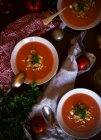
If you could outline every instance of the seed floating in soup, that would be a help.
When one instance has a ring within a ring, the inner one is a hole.
[[[100,2],[99,0],[62,0],[61,7],[62,8],[63,8],[67,5],[66,11],[65,9],[62,13],[62,14],[65,19],[67,22],[68,23],[74,26],[83,27],[83,26],[87,26],[91,24],[96,21],[98,17],[99,17],[101,13],[101,9]]]
[[[100,119],[100,110],[98,105],[94,99],[88,95],[84,94],[82,94],[78,93],[78,94],[70,96],[65,102],[63,105],[62,112],[62,114],[63,120],[67,127],[68,127],[73,130],[77,132],[86,132],[91,130],[96,127]]]
[[[34,81],[39,80],[43,78],[49,74],[52,69],[54,60],[53,61],[53,56],[51,50],[45,45],[39,42],[32,42],[28,43],[21,47],[18,52],[16,59],[16,64],[19,71],[23,71],[27,74],[26,75],[27,78],[25,78],[29,81],[36,80]]]

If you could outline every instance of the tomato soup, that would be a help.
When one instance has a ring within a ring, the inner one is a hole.
[[[91,97],[89,95],[83,94],[78,93],[78,94],[75,95],[75,94],[71,96],[64,102],[62,110],[62,116],[63,120],[67,127],[74,131],[84,133],[91,130],[96,127],[100,119],[100,110],[98,105],[96,101]]]
[[[36,80],[34,81],[39,80],[43,78],[49,74],[52,69],[52,68],[54,61],[52,53],[50,49],[45,45],[39,42],[32,42],[25,44],[23,47],[22,46],[18,52],[16,59],[16,64],[19,71],[24,71],[26,73],[26,77],[28,78],[25,78],[29,81]]]
[[[84,27],[89,25],[96,21],[99,16],[100,16],[101,12],[101,7],[100,0],[91,0],[91,3],[90,0],[62,0],[61,5],[62,8],[66,7],[67,4],[67,9],[62,12],[63,17],[64,17],[67,22],[68,25],[68,23],[74,26],[81,27],[83,27],[84,25]]]

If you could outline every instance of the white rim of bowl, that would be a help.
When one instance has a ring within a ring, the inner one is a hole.
[[[94,92],[94,91],[84,88],[78,88],[71,90],[64,95],[60,100],[57,107],[57,120],[62,130],[67,134],[78,139],[90,139],[88,138],[92,137],[98,133],[99,133],[99,132],[101,129],[101,97]],[[89,132],[85,134],[86,133],[81,133],[75,132],[69,128],[68,129],[64,122],[62,118],[62,112],[61,114],[62,106],[68,97],[72,96],[70,95],[79,94],[77,93],[85,94],[91,96],[98,104],[100,111],[100,119],[97,126],[96,127],[96,128]]]
[[[58,67],[59,61],[58,54],[55,48],[51,42],[46,39],[42,37],[39,37],[36,36],[32,37],[28,37],[24,39],[23,39],[16,44],[12,52],[10,61],[11,65],[11,67],[15,75],[20,71],[17,69],[16,62],[16,57],[17,53],[21,47],[27,43],[32,42],[39,42],[44,44],[49,48],[53,55],[54,63],[54,64],[51,71],[50,72],[47,76],[41,79],[36,81],[37,85],[39,85],[43,84],[47,82],[56,74]],[[25,83],[28,84],[30,83],[26,80]]]
[[[69,23],[65,18],[61,12],[59,15],[60,19],[63,21],[66,26],[72,29],[77,30],[83,30],[90,29],[94,27],[100,23],[101,21],[101,11],[97,19],[92,23],[88,25],[83,27],[84,26],[78,27]],[[58,0],[57,4],[57,8],[59,12],[61,9],[61,4],[62,0]]]

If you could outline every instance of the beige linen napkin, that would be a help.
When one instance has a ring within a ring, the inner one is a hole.
[[[57,105],[59,100],[65,93],[74,88],[75,80],[77,75],[82,73],[85,72],[85,71],[79,71],[78,73],[78,69],[76,59],[77,55],[79,55],[81,51],[79,46],[76,40],[74,39],[73,39],[71,44],[71,48],[69,50],[68,55],[63,65],[59,71],[50,82],[46,89],[44,93],[44,97],[42,99],[39,104],[33,107],[32,111],[29,116],[30,116],[31,119],[34,115],[42,113],[41,112],[41,110],[44,105],[48,105],[53,111],[56,119],[56,113]],[[42,135],[38,135],[38,138],[41,140],[47,140],[45,139],[52,140],[58,140],[57,134],[54,128],[52,128],[48,127],[46,132]],[[62,140],[74,140],[74,138],[67,135],[59,126],[57,122],[56,121],[57,128],[60,134]],[[87,53],[87,55],[89,58],[91,63],[90,67],[86,70],[87,71],[91,68],[95,61],[95,56],[93,54]],[[82,31],[81,33],[81,37],[83,35]]]

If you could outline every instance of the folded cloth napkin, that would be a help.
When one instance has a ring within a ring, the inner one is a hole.
[[[56,113],[57,105],[59,100],[65,93],[74,88],[75,81],[76,77],[80,72],[80,74],[84,72],[86,72],[84,71],[78,71],[78,67],[77,65],[76,58],[80,53],[81,51],[77,41],[75,40],[77,39],[73,39],[71,42],[71,48],[69,50],[68,55],[62,67],[61,67],[59,71],[50,82],[47,87],[44,93],[44,96],[38,105],[37,105],[32,108],[32,112],[29,115],[29,117],[30,119],[37,114],[41,114],[41,110],[44,105],[48,105],[52,110],[54,113],[56,119]],[[58,137],[56,131],[52,128],[48,127],[46,132],[44,134],[40,135],[38,135],[38,138],[41,140],[47,140],[45,139],[52,140],[58,140]],[[74,138],[69,136],[64,132],[63,131],[59,126],[57,120],[56,122],[57,128],[60,134],[62,140],[74,140]],[[88,70],[91,68],[95,61],[95,56],[93,54],[87,53],[88,58],[89,56],[90,62],[90,66],[86,71],[87,71]],[[82,36],[84,34],[81,32],[80,36]],[[26,135],[28,136],[27,133]]]

